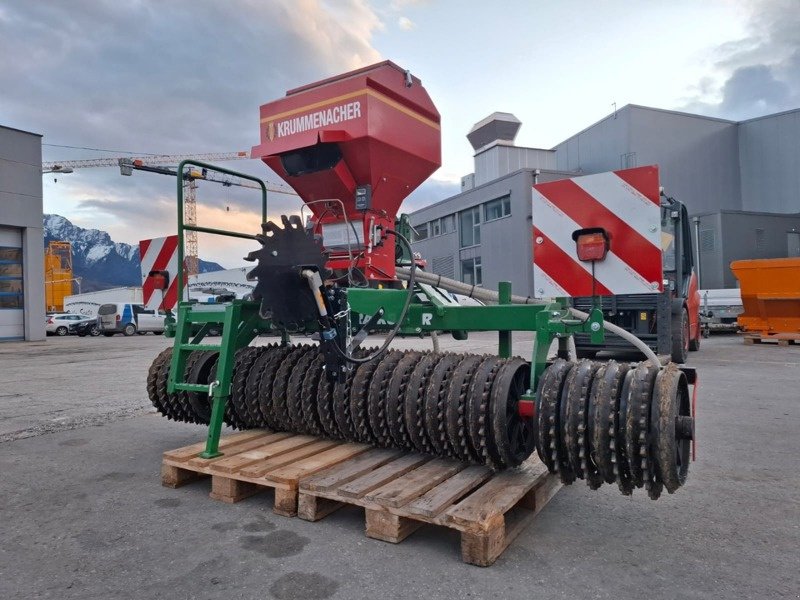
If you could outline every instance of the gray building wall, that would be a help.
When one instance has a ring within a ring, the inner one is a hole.
[[[428,271],[457,279],[463,280],[461,261],[480,257],[482,265],[482,286],[495,290],[500,281],[511,281],[514,292],[521,295],[533,294],[532,245],[531,219],[533,174],[532,170],[519,170],[487,184],[480,186],[419,210],[409,216],[412,227],[451,215],[456,215],[456,231],[413,242],[413,246],[428,262]],[[479,245],[461,248],[460,243],[461,224],[458,215],[463,211],[477,206],[481,208],[481,241]],[[483,206],[487,202],[507,195],[511,198],[511,212],[509,216],[485,222]],[[544,182],[564,178],[568,174],[552,171],[540,171],[538,182]]]
[[[41,340],[45,338],[44,258],[42,213],[43,214],[41,160],[41,135],[0,126],[0,228],[18,230],[21,236],[23,256],[24,318],[24,339],[29,340]]]
[[[796,237],[790,238],[790,234],[797,234],[800,230],[800,213],[791,215],[782,215],[760,212],[736,211],[721,211],[698,215],[700,236],[699,254],[700,270],[700,286],[705,289],[735,288],[739,284],[730,269],[732,261],[741,260],[772,258],[784,258],[791,254],[789,246],[792,242],[796,243]],[[695,237],[696,225],[692,223],[693,241]]]
[[[741,189],[743,210],[783,213],[800,213],[800,109],[739,123],[739,159],[742,183]]]
[[[741,198],[739,182],[737,126],[734,122],[631,105],[627,105],[617,112],[575,135],[555,147],[557,169],[588,174],[652,164],[659,165],[661,183],[667,193],[684,203],[691,215],[716,209],[741,209]]]

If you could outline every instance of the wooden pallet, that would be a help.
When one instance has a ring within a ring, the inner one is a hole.
[[[374,449],[300,482],[298,517],[314,522],[347,503],[365,508],[366,536],[394,543],[400,542],[424,524],[443,526],[460,531],[463,562],[483,566],[490,566],[561,487],[558,477],[548,474],[546,467],[535,456],[519,469],[495,473],[488,468],[414,454],[402,454],[387,450]]]
[[[305,436],[259,430],[225,436],[219,444],[224,456],[203,460],[196,455],[204,449],[203,442],[164,453],[161,482],[167,487],[177,487],[204,476],[212,476],[211,498],[227,502],[236,502],[268,488],[275,489],[274,512],[286,516],[297,516],[308,521],[318,521],[346,504],[365,508],[366,536],[397,544],[427,523],[460,531],[462,556],[464,562],[482,566],[491,565],[560,488],[560,481],[534,456],[521,468],[497,473],[486,467],[349,443],[345,443]]]
[[[222,456],[210,459],[201,459],[198,455],[205,447],[205,441],[164,453],[162,465],[162,485],[175,488],[205,476],[211,476],[211,498],[232,504],[269,488],[275,489],[274,512],[286,516],[295,516],[297,511],[298,483],[302,477],[314,474],[367,451],[370,447],[360,444],[345,443],[308,436],[261,430],[253,430],[230,435],[221,439],[219,446]]]
[[[749,333],[744,336],[744,343],[748,345],[776,342],[778,346],[800,345],[800,334],[792,333],[760,334]]]

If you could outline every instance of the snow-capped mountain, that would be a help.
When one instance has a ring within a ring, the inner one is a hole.
[[[59,215],[45,214],[43,218],[45,247],[51,240],[68,241],[72,245],[74,277],[83,277],[81,287],[82,291],[93,291],[119,286],[141,286],[139,247],[113,241],[107,232],[95,229],[85,229],[74,225],[67,219]],[[223,269],[219,264],[202,260],[199,261],[199,272],[209,272]]]

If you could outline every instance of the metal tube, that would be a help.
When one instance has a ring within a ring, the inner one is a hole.
[[[445,289],[454,293],[472,293],[471,297],[490,302],[499,302],[499,292],[481,288],[477,289],[467,284],[448,278],[433,274],[417,271],[416,278],[420,282],[427,283]],[[631,333],[607,321],[604,321],[604,329],[626,340],[639,350],[656,366],[660,365],[658,357],[648,345]],[[511,296],[511,304],[547,304],[547,301],[537,300],[529,297]],[[580,319],[589,319],[589,314],[570,307],[570,313]],[[396,271],[399,278],[408,280],[408,270],[399,266]]]

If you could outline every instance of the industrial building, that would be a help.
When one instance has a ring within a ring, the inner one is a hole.
[[[45,334],[44,257],[42,215],[43,211],[41,138],[38,134],[0,126],[0,341],[15,340],[44,340]]]
[[[531,208],[533,183],[657,163],[664,192],[686,204],[693,222],[693,236],[699,235],[700,287],[707,289],[737,287],[729,267],[730,261],[745,258],[774,258],[800,255],[800,109],[739,122],[634,105],[628,105],[550,149],[517,147],[513,142],[522,123],[509,113],[495,113],[475,125],[467,136],[475,152],[475,171],[462,179],[462,192],[411,214],[411,222],[417,233],[415,246],[435,273],[494,288],[500,280],[509,280],[518,294],[533,294]]]

